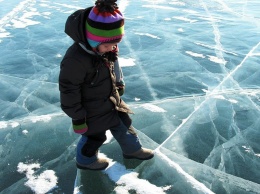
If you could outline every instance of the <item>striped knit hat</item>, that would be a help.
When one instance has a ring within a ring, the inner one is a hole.
[[[99,45],[103,43],[114,42],[120,42],[124,34],[124,19],[123,14],[119,11],[117,6],[115,2],[117,1],[115,0],[97,0],[94,7],[91,10],[86,21],[86,37],[88,42],[93,49],[96,49]]]

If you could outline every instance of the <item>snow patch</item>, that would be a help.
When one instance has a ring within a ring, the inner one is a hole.
[[[6,128],[7,127],[7,123],[3,121],[0,121],[0,130],[2,128]]]
[[[112,160],[108,158],[109,162],[109,165],[107,169],[103,171],[104,173],[108,175],[111,180],[115,182],[118,186],[116,187],[114,191],[118,194],[130,193],[127,191],[131,190],[136,192],[134,193],[143,194],[160,194],[165,193],[164,190],[169,188],[167,187],[162,188],[152,184],[148,181],[143,179],[138,178],[138,173],[131,171],[127,170],[125,166]],[[100,153],[102,155],[107,158],[104,154]],[[150,189],[148,191],[147,187],[148,188]]]
[[[140,101],[142,99],[135,97],[134,100],[136,101]]]
[[[27,186],[33,191],[37,194],[42,194],[46,193],[56,187],[57,183],[57,177],[55,176],[55,172],[52,170],[47,170],[43,171],[40,175],[35,175],[35,170],[33,169],[37,169],[40,168],[40,164],[36,163],[30,164],[25,164],[21,162],[17,165],[18,170],[16,170],[20,173],[25,173],[28,180],[25,184]]]
[[[28,133],[28,130],[24,130],[21,132],[25,135],[29,134]]]
[[[105,144],[109,143],[113,138],[113,136],[110,130],[107,130],[106,132],[106,136],[107,138],[105,142],[103,143]]]
[[[135,63],[135,59],[131,58],[119,58],[118,60],[121,67],[126,67],[133,66],[137,65]]]

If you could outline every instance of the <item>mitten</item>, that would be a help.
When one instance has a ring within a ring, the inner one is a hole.
[[[78,134],[85,134],[83,133],[87,132],[88,128],[88,126],[87,126],[85,118],[83,119],[72,119],[72,123],[74,132]]]
[[[116,85],[119,95],[122,96],[123,95],[125,90],[125,86],[124,82],[117,82]]]

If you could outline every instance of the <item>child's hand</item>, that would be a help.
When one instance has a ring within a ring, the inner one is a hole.
[[[124,83],[118,82],[117,81],[116,85],[119,95],[122,96],[123,95],[125,90],[125,86]]]
[[[122,96],[124,93],[124,88],[125,90],[124,86],[117,86],[117,89],[120,96]]]

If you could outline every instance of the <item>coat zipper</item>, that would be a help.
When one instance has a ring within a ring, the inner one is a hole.
[[[91,86],[93,86],[97,80],[98,78],[98,74],[99,72],[97,68],[95,76],[91,82]]]

